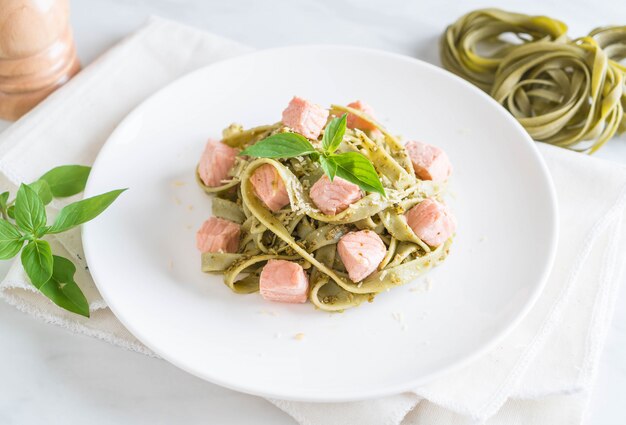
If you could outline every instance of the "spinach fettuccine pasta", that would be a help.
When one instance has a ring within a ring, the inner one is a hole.
[[[323,311],[341,311],[373,299],[377,294],[409,282],[443,261],[448,253],[457,223],[442,200],[451,168],[447,154],[438,147],[415,141],[404,144],[375,120],[370,106],[358,101],[345,106],[333,105],[327,109],[295,96],[284,111],[280,122],[248,129],[233,124],[224,131],[222,140],[209,140],[196,170],[197,181],[201,188],[213,197],[212,216],[205,221],[197,234],[197,244],[202,256],[202,271],[223,276],[224,283],[236,293],[247,294],[259,291],[265,300],[298,303],[309,301]]]
[[[572,39],[566,35],[567,27],[562,21],[543,16],[532,16],[495,9],[483,9],[466,14],[446,29],[440,41],[440,56],[444,67],[476,85],[491,95],[517,119],[534,139],[582,152],[593,153],[617,133],[626,130],[624,111],[626,104],[626,67],[621,62],[626,56],[626,27],[606,27],[595,29],[588,36]]]

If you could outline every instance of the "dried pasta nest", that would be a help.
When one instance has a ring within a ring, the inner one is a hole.
[[[624,111],[626,107],[626,66],[620,63],[626,56],[626,26],[597,28],[587,36],[572,40],[567,37],[565,23],[544,16],[530,16],[493,9],[485,9],[469,13],[447,28],[441,39],[441,59],[444,67],[483,89],[509,110],[534,139],[583,152],[593,153],[618,132],[626,130]],[[506,39],[507,34],[516,36],[516,43]]]
[[[495,78],[496,71],[504,57],[522,43],[551,40],[557,42],[565,42],[567,27],[563,22],[541,16],[531,16],[494,9],[483,9],[468,13],[447,28],[441,39],[440,48],[441,62],[446,69],[466,79],[486,91],[490,90]],[[514,39],[507,39],[504,35],[512,35]]]
[[[609,63],[606,54],[593,39],[586,37],[572,43],[555,45],[549,42],[528,43],[514,50],[503,60],[498,69],[491,94],[498,102],[505,106],[524,127],[534,139],[577,150],[592,152],[598,149],[615,134],[623,117],[623,107],[620,102],[624,89],[623,73]]]

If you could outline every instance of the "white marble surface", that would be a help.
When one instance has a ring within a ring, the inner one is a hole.
[[[0,302],[0,424],[40,424],[44,418],[48,423],[130,424],[146,423],[155,424],[293,424],[293,420],[264,400],[226,390],[193,377],[164,362],[133,353],[38,322]],[[379,48],[411,55],[430,62],[437,62],[436,38],[445,25],[469,10],[485,6],[484,2],[443,0],[436,2],[334,0],[330,1],[302,1],[274,0],[259,2],[253,0],[223,1],[183,0],[74,0],[72,19],[81,60],[86,64],[138,26],[151,14],[178,20],[260,48],[303,43],[339,43]],[[617,303],[617,312],[610,331],[591,405],[590,423],[597,425],[620,425],[624,423],[623,398],[626,381],[626,290],[622,290]],[[531,0],[521,3],[510,0],[497,2],[499,7],[560,17],[569,24],[572,34],[581,35],[596,26],[613,23],[626,24],[626,3],[612,0]],[[598,156],[626,164],[626,136],[612,141]],[[8,265],[0,261],[0,276],[4,275]],[[8,125],[0,122],[0,131]]]

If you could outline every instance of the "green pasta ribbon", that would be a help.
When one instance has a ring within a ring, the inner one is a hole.
[[[589,34],[598,44],[604,51],[609,59],[610,64],[624,75],[624,87],[621,101],[622,109],[626,110],[626,64],[623,63],[626,58],[626,26],[608,26],[595,29]],[[626,131],[626,117],[624,117],[617,132],[621,133]]]
[[[617,133],[626,130],[624,111],[626,104],[626,66],[619,63],[626,57],[626,27],[605,27],[596,29],[585,37],[571,39],[566,36],[567,26],[560,21],[543,16],[531,16],[494,9],[483,9],[466,14],[447,28],[440,40],[441,61],[444,67],[486,91],[518,120],[535,140],[590,154],[596,151]],[[513,34],[517,42],[507,40],[506,34]]]

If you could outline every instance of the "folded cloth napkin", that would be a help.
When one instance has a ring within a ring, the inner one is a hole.
[[[489,353],[466,367],[410,392],[377,400],[331,404],[304,403],[270,400],[302,424],[523,424],[551,424],[580,423],[583,419],[599,357],[611,319],[625,254],[626,168],[555,147],[539,144],[539,148],[550,169],[557,191],[560,210],[561,230],[557,258],[543,294],[530,312],[514,330]],[[91,164],[103,143],[122,118],[151,93],[176,78],[194,69],[251,49],[226,39],[158,18],[152,18],[146,26],[114,47],[0,136],[0,188],[14,190],[19,183],[33,181],[51,167],[70,163]],[[119,323],[100,296],[87,271],[78,231],[50,240],[54,248],[80,263],[77,280],[89,300],[92,317],[87,319],[63,312],[32,289],[18,260],[14,262],[6,278],[0,285],[0,296],[23,311],[49,322],[149,355],[154,355]],[[66,202],[55,201],[50,207],[51,215]]]

